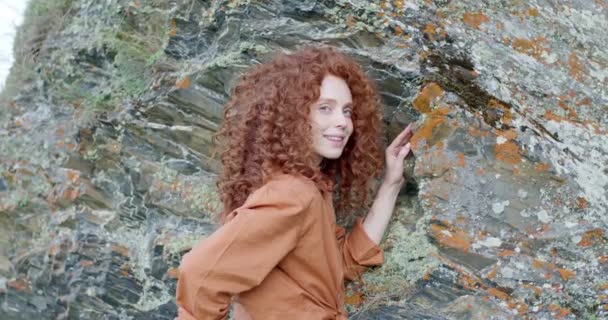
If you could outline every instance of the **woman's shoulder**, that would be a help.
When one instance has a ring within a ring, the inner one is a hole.
[[[264,188],[275,195],[288,198],[295,201],[299,201],[307,204],[321,196],[320,191],[314,182],[310,179],[300,174],[286,173],[279,173],[271,176],[267,183],[261,188]]]

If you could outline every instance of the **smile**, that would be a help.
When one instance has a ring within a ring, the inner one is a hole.
[[[344,138],[343,136],[337,136],[325,135],[324,137],[331,141],[341,142],[345,139]]]

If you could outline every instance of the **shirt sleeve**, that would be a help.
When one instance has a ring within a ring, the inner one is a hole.
[[[184,255],[179,266],[179,275],[176,292],[176,302],[178,306],[178,320],[226,319],[231,297],[259,285],[269,273],[298,243],[302,214],[309,205],[302,196],[289,191],[289,186],[273,185],[271,182],[252,193],[245,204],[231,213],[234,218],[194,246],[191,251]]]
[[[336,235],[343,262],[343,266],[344,276],[346,280],[351,281],[357,278],[370,266],[374,266],[383,264],[384,260],[383,250],[371,240],[362,226],[363,218],[359,217],[356,220],[351,231],[347,235],[343,227],[336,226]]]

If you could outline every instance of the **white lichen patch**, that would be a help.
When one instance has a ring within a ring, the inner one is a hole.
[[[500,136],[497,136],[496,140],[496,144],[499,145],[504,143],[508,141],[504,136],[498,135]]]
[[[390,249],[386,250],[384,255],[385,261],[382,267],[366,273],[362,276],[366,287],[373,291],[383,291],[389,293],[394,290],[399,290],[406,286],[413,284],[424,276],[425,274],[439,265],[439,261],[436,257],[436,248],[429,242],[425,231],[420,219],[417,224],[417,230],[413,232],[409,230],[400,222],[393,223],[389,230],[385,244],[389,242],[393,245]]]
[[[506,200],[501,202],[496,202],[492,204],[492,210],[495,214],[499,214],[503,212],[506,207],[510,204],[510,200]]]
[[[479,244],[488,247],[498,247],[502,244],[502,240],[498,238],[494,237],[487,237],[482,240],[478,241]]]
[[[544,126],[552,132],[558,132],[562,142],[554,142],[557,147],[550,148],[546,155],[557,172],[561,175],[574,177],[572,178],[584,192],[584,196],[587,200],[591,208],[598,213],[605,213],[608,205],[608,176],[607,172],[608,160],[608,136],[604,134],[597,134],[585,126],[563,121],[562,122],[548,121]],[[572,155],[566,153],[562,151],[567,148],[572,154]]]

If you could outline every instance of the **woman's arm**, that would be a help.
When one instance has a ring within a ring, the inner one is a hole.
[[[364,223],[362,217],[357,219],[348,235],[342,227],[336,226],[336,235],[340,251],[342,256],[344,276],[346,280],[353,280],[363,273],[367,267],[381,265],[384,260],[383,251],[378,245],[381,240],[392,214],[398,194],[405,180],[403,176],[403,160],[410,151],[410,146],[408,142],[412,134],[411,124],[390,144],[386,151],[386,161],[387,165],[384,179]]]
[[[401,185],[392,185],[383,183],[379,189],[370,211],[364,221],[363,226],[370,239],[378,245],[381,241],[388,224],[390,220]]]
[[[368,235],[376,244],[380,243],[392,215],[398,194],[405,180],[403,176],[403,161],[411,149],[409,141],[413,133],[411,128],[412,123],[400,133],[386,149],[386,169],[384,179],[368,214],[363,224],[364,229]]]

